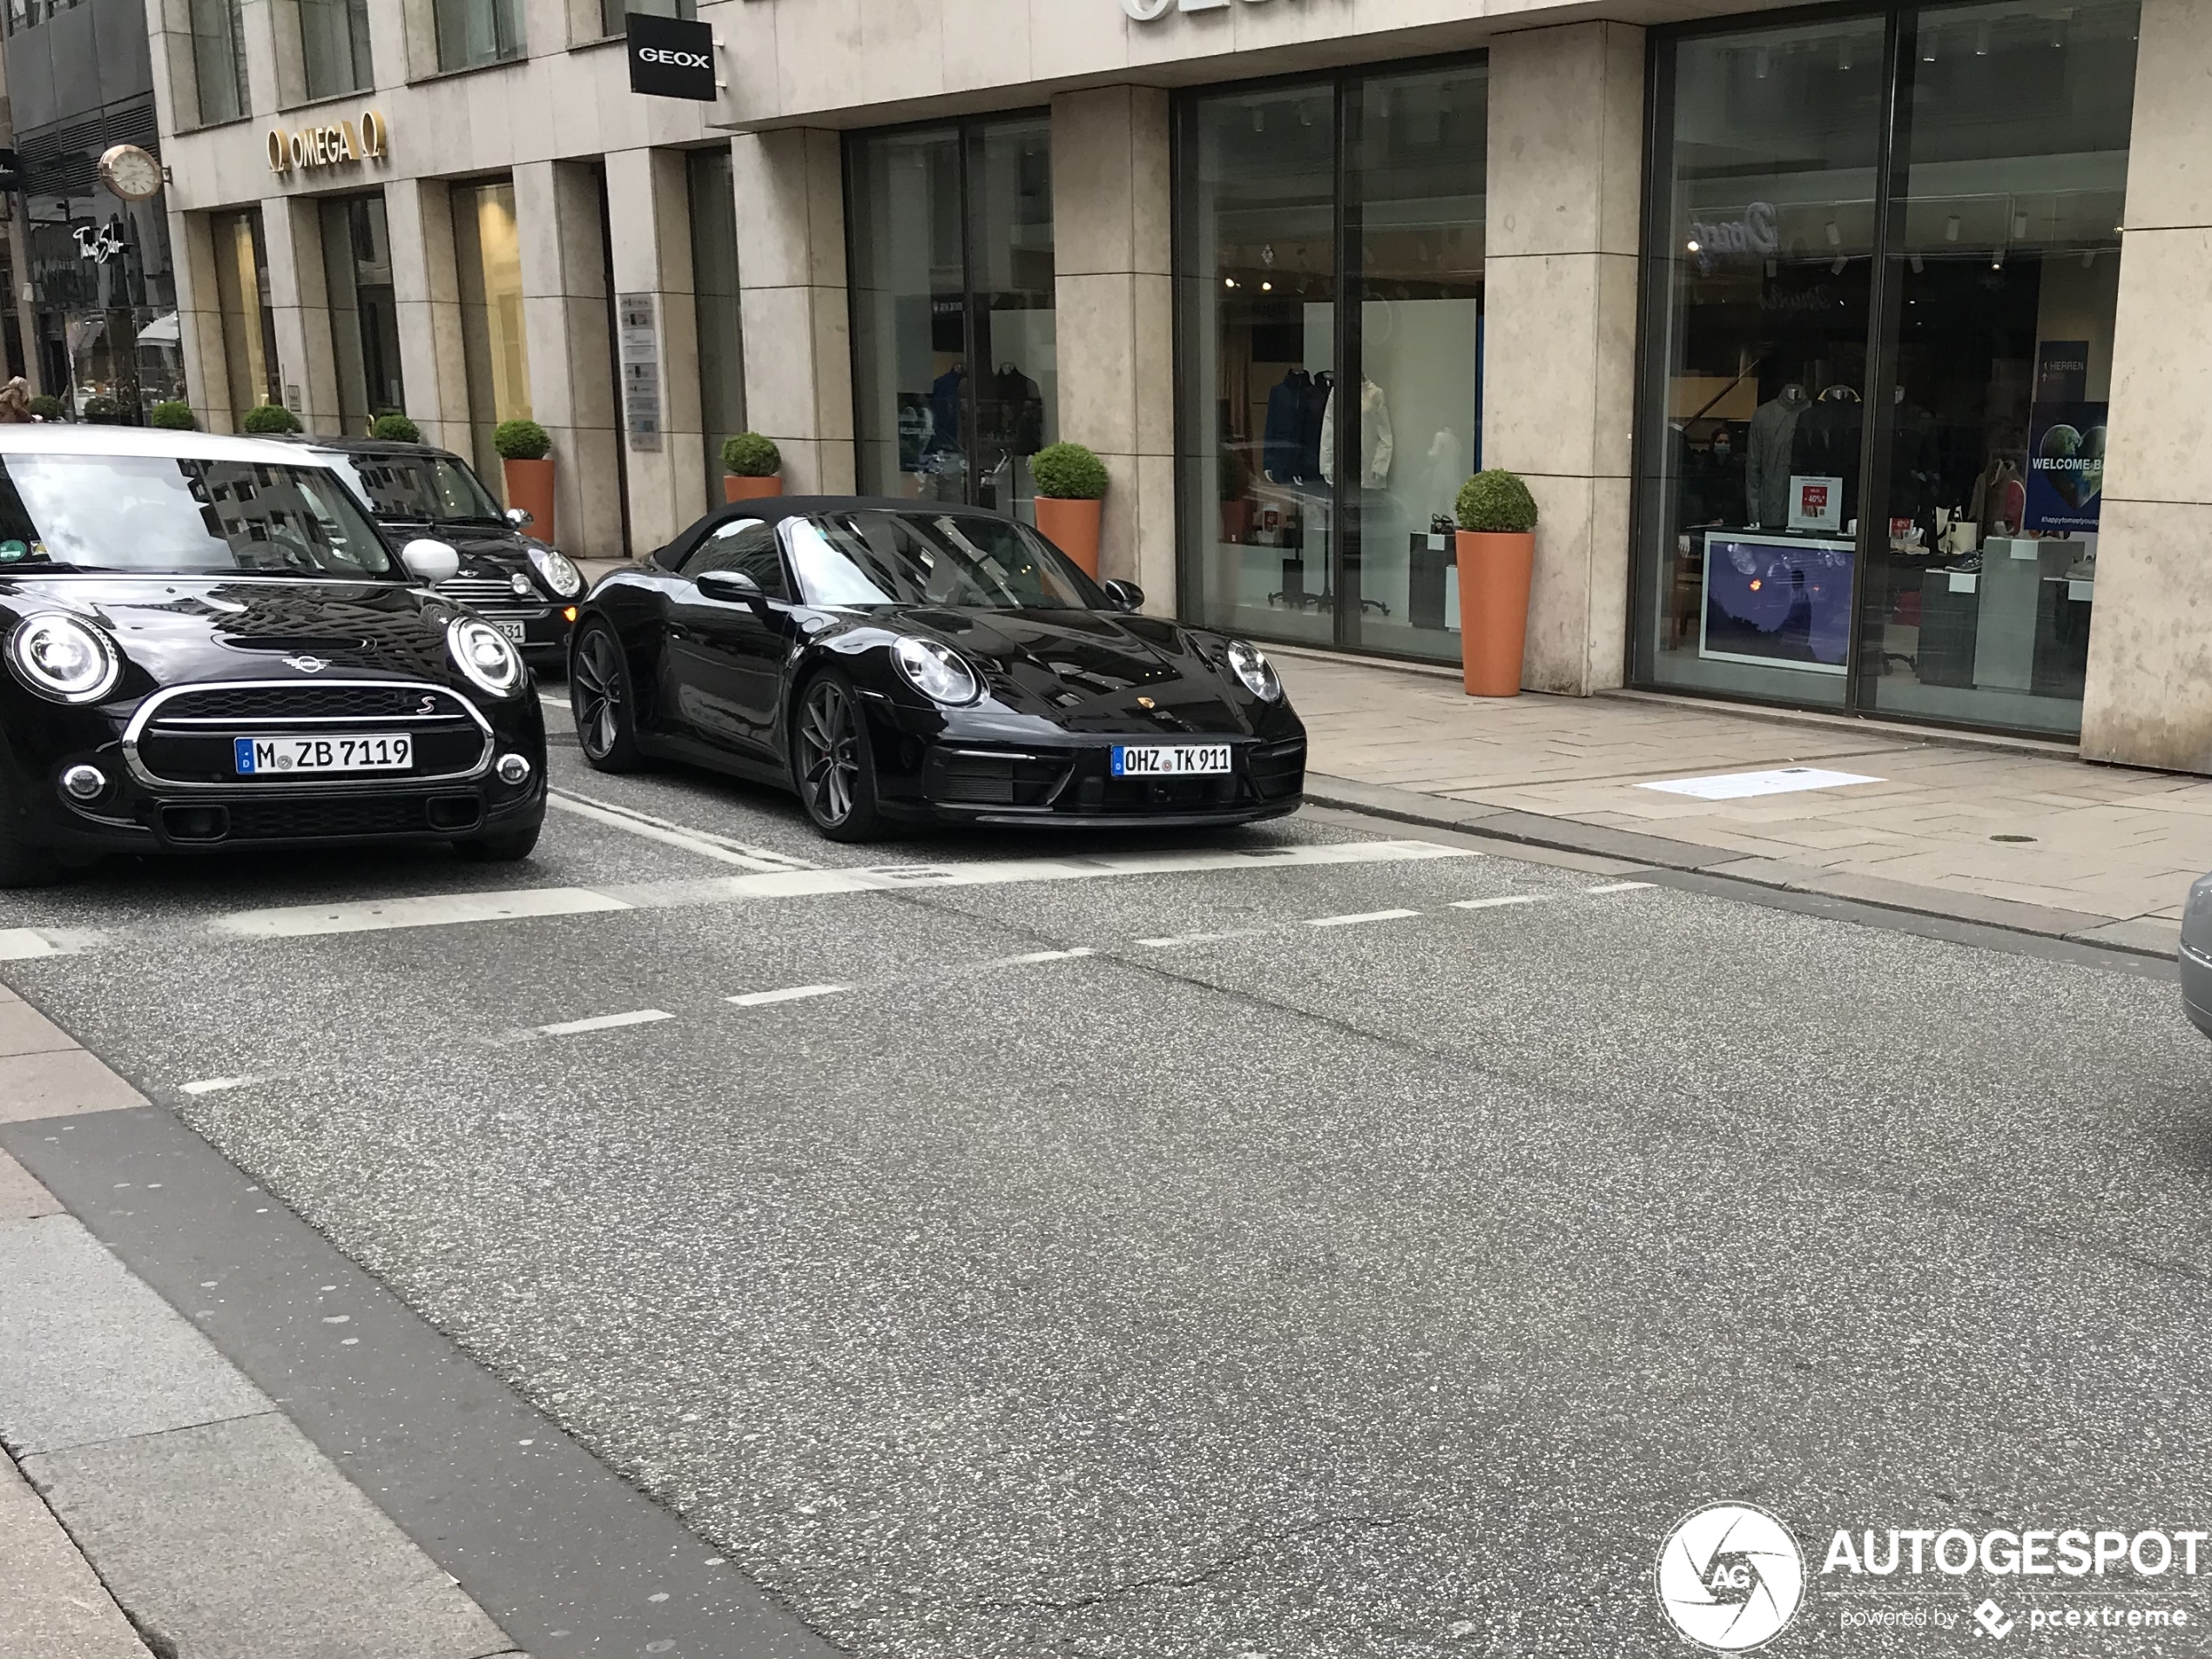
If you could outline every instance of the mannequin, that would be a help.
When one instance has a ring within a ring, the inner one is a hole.
[[[1360,485],[1372,490],[1387,488],[1394,453],[1394,437],[1386,395],[1377,384],[1363,378],[1361,390]],[[1334,484],[1335,401],[1332,395],[1324,415],[1320,441],[1319,465],[1323,481]]]
[[[1811,404],[1804,388],[1797,382],[1785,383],[1777,397],[1758,407],[1752,418],[1744,461],[1746,518],[1750,526],[1778,526],[1787,523],[1789,487],[1794,439],[1798,422]]]
[[[2026,486],[2015,462],[2008,454],[1993,453],[1974,487],[1969,516],[1979,525],[1983,537],[2017,535],[2025,516]]]
[[[1798,421],[1794,436],[1790,471],[1796,475],[1838,478],[1843,481],[1842,518],[1846,523],[1858,516],[1859,454],[1865,423],[1865,408],[1858,393],[1847,385],[1830,386]]]

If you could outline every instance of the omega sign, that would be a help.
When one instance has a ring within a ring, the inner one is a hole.
[[[1127,16],[1135,21],[1146,23],[1157,21],[1171,10],[1191,12],[1226,9],[1231,5],[1232,0],[1121,0],[1122,7]],[[1243,3],[1262,3],[1264,0],[1243,0]]]
[[[311,170],[388,158],[389,128],[385,118],[374,110],[365,110],[357,122],[347,120],[291,131],[272,128],[267,136],[267,156],[271,170],[280,176],[296,169]]]

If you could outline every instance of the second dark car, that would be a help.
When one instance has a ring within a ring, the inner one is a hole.
[[[565,657],[577,606],[587,584],[575,564],[557,550],[527,534],[530,516],[514,509],[503,512],[471,468],[459,456],[431,445],[371,439],[318,437],[304,441],[351,482],[395,542],[431,536],[453,547],[461,557],[460,571],[435,589],[440,597],[469,607],[505,634],[536,668],[557,666]]]
[[[570,691],[583,755],[595,767],[622,771],[650,755],[691,760],[793,789],[825,836],[859,841],[900,820],[1099,826],[1230,825],[1286,814],[1301,804],[1307,737],[1270,663],[1250,643],[1136,613],[1143,597],[1130,583],[1096,583],[1030,527],[981,509],[887,500],[811,498],[742,502],[705,517],[639,569],[610,576],[583,605],[571,652]]]

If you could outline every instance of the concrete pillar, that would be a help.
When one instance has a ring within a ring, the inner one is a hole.
[[[187,394],[200,429],[216,433],[233,433],[245,411],[232,408],[210,215],[200,212],[171,212],[169,221],[173,270],[177,290],[180,347]]]
[[[840,138],[835,132],[790,129],[736,137],[733,145],[747,417],[754,428],[779,445],[786,489],[792,493],[848,493],[855,487],[854,424]]]
[[[625,443],[632,555],[640,556],[664,543],[699,516],[704,458],[687,179],[684,153],[677,151],[642,149],[613,153],[606,157],[610,234],[617,295],[650,294],[652,298],[660,388],[658,446],[640,448],[630,435],[627,407],[620,411]]]
[[[283,395],[310,433],[335,434],[343,430],[318,207],[314,199],[279,197],[260,201]],[[300,395],[296,406],[292,403],[295,388]]]
[[[2120,282],[2107,445],[2081,752],[2093,759],[2196,772],[2212,772],[2212,172],[2203,163],[2212,148],[2212,10],[2199,0],[2143,0]]]
[[[449,188],[443,181],[397,178],[386,183],[385,195],[406,410],[427,440],[465,456],[472,455],[466,369]]]
[[[1100,558],[1101,575],[1135,580],[1146,590],[1148,611],[1171,616],[1177,594],[1171,244],[1170,131],[1168,93],[1159,89],[1116,86],[1060,95],[1051,105],[1056,325],[1061,436],[1095,449],[1109,469]]]
[[[1523,680],[1529,689],[1582,696],[1623,684],[1629,561],[1630,465],[1642,162],[1643,30],[1629,24],[1592,23],[1502,35],[1491,46],[1485,314],[1484,465],[1521,473],[1539,503],[1537,562]]]
[[[532,413],[554,441],[556,538],[571,555],[597,558],[624,558],[616,400],[598,180],[586,165],[544,161],[517,165],[513,173],[522,267],[525,334]]]

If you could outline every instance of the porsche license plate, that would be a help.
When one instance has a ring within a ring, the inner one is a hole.
[[[1231,750],[1228,745],[1116,745],[1112,751],[1111,769],[1115,777],[1175,777],[1226,774],[1232,770]]]
[[[284,774],[406,771],[413,766],[412,737],[407,733],[368,736],[343,735],[260,738],[242,737],[234,739],[235,770],[240,777]]]

